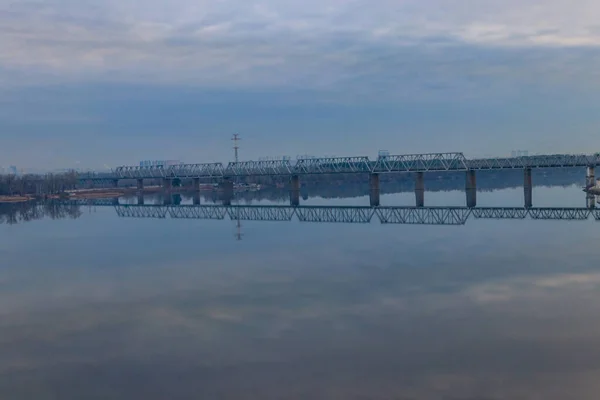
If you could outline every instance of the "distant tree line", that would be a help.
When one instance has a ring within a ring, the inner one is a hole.
[[[82,214],[81,207],[77,205],[65,204],[58,201],[49,201],[40,203],[36,202],[4,203],[0,203],[0,224],[16,224],[20,222],[27,222],[41,219],[47,217],[54,219],[61,219],[65,218],[78,219]]]
[[[78,183],[78,175],[74,172],[68,172],[57,174],[50,173],[42,175],[29,174],[20,176],[12,175],[0,175],[0,195],[9,196],[24,196],[29,195],[40,196],[61,194],[67,190],[71,190],[77,187]]]

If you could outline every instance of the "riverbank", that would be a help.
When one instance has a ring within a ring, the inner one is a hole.
[[[125,190],[112,189],[108,190],[105,189],[101,190],[95,190],[72,192],[54,195],[36,196],[29,195],[23,196],[18,195],[10,196],[0,196],[0,204],[7,203],[20,203],[38,200],[69,200],[94,199],[111,198],[120,197],[128,192]]]
[[[25,196],[0,196],[0,203],[18,203],[27,202],[35,199],[33,197]]]

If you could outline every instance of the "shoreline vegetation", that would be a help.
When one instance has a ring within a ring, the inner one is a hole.
[[[76,192],[64,192],[59,194],[49,195],[0,195],[0,203],[19,203],[42,200],[54,200],[97,199],[118,197],[128,193],[128,190],[120,189],[104,189],[100,190],[83,190]]]

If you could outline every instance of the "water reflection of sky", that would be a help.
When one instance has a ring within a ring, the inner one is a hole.
[[[235,225],[232,221],[118,219],[111,208],[100,208],[79,218],[0,226],[0,398],[34,399],[164,399],[211,398],[289,399],[596,399],[598,388],[600,320],[598,253],[600,225],[594,221],[471,220],[464,226],[343,225],[290,222],[243,222],[244,240],[234,241]],[[582,206],[586,204],[579,188],[536,188],[536,206],[554,199],[560,206]],[[480,205],[520,205],[522,189],[479,194]],[[433,202],[441,201],[442,193],[426,193]],[[456,192],[456,201],[464,201],[464,193]]]

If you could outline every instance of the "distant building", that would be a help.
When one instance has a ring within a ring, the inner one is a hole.
[[[16,175],[18,175],[18,170],[16,166],[10,166],[9,169],[9,174]]]
[[[513,150],[511,153],[511,157],[513,158],[520,157],[528,157],[528,151],[526,150]]]
[[[139,163],[140,167],[166,167],[183,164],[182,163],[182,162],[177,160],[144,160]]]

